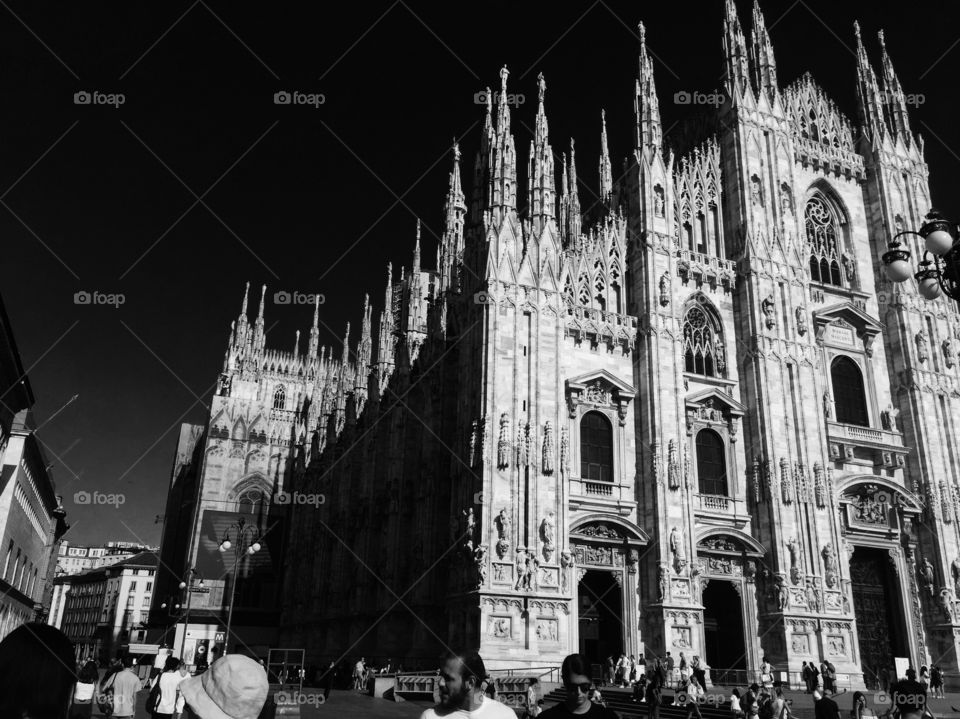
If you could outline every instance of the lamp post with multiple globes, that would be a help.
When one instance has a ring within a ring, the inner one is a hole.
[[[919,231],[907,230],[899,232],[891,239],[888,250],[882,257],[885,272],[888,278],[896,283],[903,283],[912,276],[917,280],[919,294],[927,300],[937,299],[942,293],[960,303],[960,229],[935,210],[931,209]],[[911,253],[902,247],[897,238],[906,235],[916,235],[924,239],[925,250],[917,272],[913,275],[910,261]]]
[[[231,586],[230,599],[226,629],[224,655],[228,653],[238,569],[240,560],[244,555],[251,556],[257,553],[261,549],[259,528],[254,525],[247,525],[242,516],[237,522],[231,525],[225,530],[223,538],[219,546],[219,551],[223,553],[233,548],[235,556]],[[231,540],[231,531],[235,537],[235,541]]]

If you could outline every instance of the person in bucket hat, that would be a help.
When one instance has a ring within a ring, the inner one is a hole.
[[[201,719],[257,719],[267,699],[269,688],[267,677],[263,667],[251,658],[241,655],[226,655],[212,663],[207,671],[200,675],[186,679],[178,685],[186,703],[195,716]]]

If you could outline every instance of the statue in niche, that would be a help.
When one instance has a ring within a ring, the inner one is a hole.
[[[928,594],[931,598],[934,594],[934,569],[928,558],[924,557],[921,564],[918,569],[921,582]]]
[[[800,559],[801,547],[798,539],[795,535],[788,543],[788,549],[790,557],[791,570],[791,578],[794,584],[799,584],[800,576]]]
[[[960,559],[956,558],[951,562],[951,573],[953,580],[955,593],[960,595]]]
[[[805,307],[802,306],[797,308],[795,312],[797,332],[802,336],[806,334],[807,330],[807,326],[806,311]]]
[[[528,563],[527,558],[527,553],[522,547],[517,547],[516,554],[516,561],[517,579],[514,589],[519,590],[530,583],[527,574]]]
[[[780,190],[780,197],[782,213],[786,216],[793,214],[793,211],[790,186],[786,183],[782,183]]]
[[[763,205],[762,188],[762,184],[760,178],[756,175],[751,176],[751,198],[752,204],[761,206]]]
[[[829,421],[833,419],[833,401],[828,390],[823,392],[823,406],[825,419]]]
[[[856,269],[855,264],[850,256],[843,254],[841,260],[846,276],[848,282],[850,283],[854,282]]]
[[[464,545],[465,549],[469,552],[473,552],[474,547],[473,540],[476,525],[473,507],[467,509],[462,511],[464,518],[464,532],[463,532],[465,540]]]
[[[671,284],[669,274],[668,272],[664,272],[659,281],[659,299],[661,306],[667,306],[670,301],[670,296]]]
[[[654,208],[655,216],[660,217],[664,217],[664,209],[665,205],[664,196],[664,191],[661,185],[656,185],[654,188]]]
[[[839,566],[835,551],[832,544],[828,544],[822,549],[822,554],[825,570],[825,581],[828,588],[832,588],[836,586],[838,579],[838,574]]]
[[[540,529],[541,537],[543,544],[543,552],[545,560],[549,562],[555,548],[554,539],[555,526],[554,513],[551,511],[542,521]]]
[[[668,584],[668,572],[667,567],[661,564],[658,569],[659,599],[660,603],[664,601],[666,596]]]
[[[495,523],[498,534],[497,549],[498,556],[502,559],[506,554],[509,547],[509,542],[507,537],[509,530],[510,522],[506,508],[502,508],[495,519]]]
[[[478,570],[478,587],[484,585],[487,580],[487,547],[482,545],[476,548],[474,554],[475,563]]]
[[[765,317],[765,322],[767,329],[772,329],[776,327],[775,304],[773,294],[770,294],[762,301],[761,306],[762,312]]]
[[[786,609],[788,605],[788,591],[785,585],[785,578],[778,574],[775,577],[775,582],[774,593],[778,608],[781,611]]]
[[[685,553],[684,540],[676,526],[671,529],[669,543],[670,549],[674,557],[674,565],[675,569],[678,574],[682,573],[687,564]]]
[[[915,342],[917,350],[917,354],[919,362],[925,362],[928,358],[928,340],[926,332],[924,330],[920,330],[915,337]]]
[[[950,589],[945,588],[940,591],[940,599],[941,607],[948,622],[954,623],[956,618],[955,615],[954,599]]]
[[[951,368],[954,366],[956,355],[957,354],[954,345],[954,340],[949,337],[942,342],[942,350],[947,368]]]

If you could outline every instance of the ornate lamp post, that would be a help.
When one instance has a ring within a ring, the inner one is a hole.
[[[219,552],[225,552],[233,548],[235,557],[226,630],[226,640],[224,648],[224,656],[228,653],[236,586],[236,581],[240,558],[244,555],[252,556],[261,549],[259,528],[254,525],[247,525],[242,516],[238,521],[225,530],[223,539],[219,546]],[[231,531],[234,535],[235,541],[230,540]]]
[[[192,595],[192,585],[194,578],[198,577],[198,572],[194,567],[190,567],[185,574],[185,579],[179,583],[179,588],[186,591],[186,606],[184,614],[184,625],[179,654],[180,659],[182,660],[185,647],[186,636],[188,629]],[[203,587],[203,578],[199,578],[198,586]]]
[[[911,277],[910,252],[900,246],[898,238],[905,235],[916,235],[924,238],[925,250],[918,271],[912,276],[917,280],[919,293],[927,300],[936,299],[942,293],[960,303],[960,227],[946,219],[932,208],[919,231],[907,230],[897,233],[890,242],[888,251],[882,256],[886,274],[893,282],[902,283]]]

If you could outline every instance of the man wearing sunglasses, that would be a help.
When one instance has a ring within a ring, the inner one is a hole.
[[[566,693],[565,701],[545,711],[540,715],[540,719],[566,719],[570,717],[575,717],[579,719],[619,719],[619,715],[612,710],[590,701],[589,694],[593,686],[588,674],[590,665],[581,654],[571,654],[564,659],[561,669],[561,677]]]

